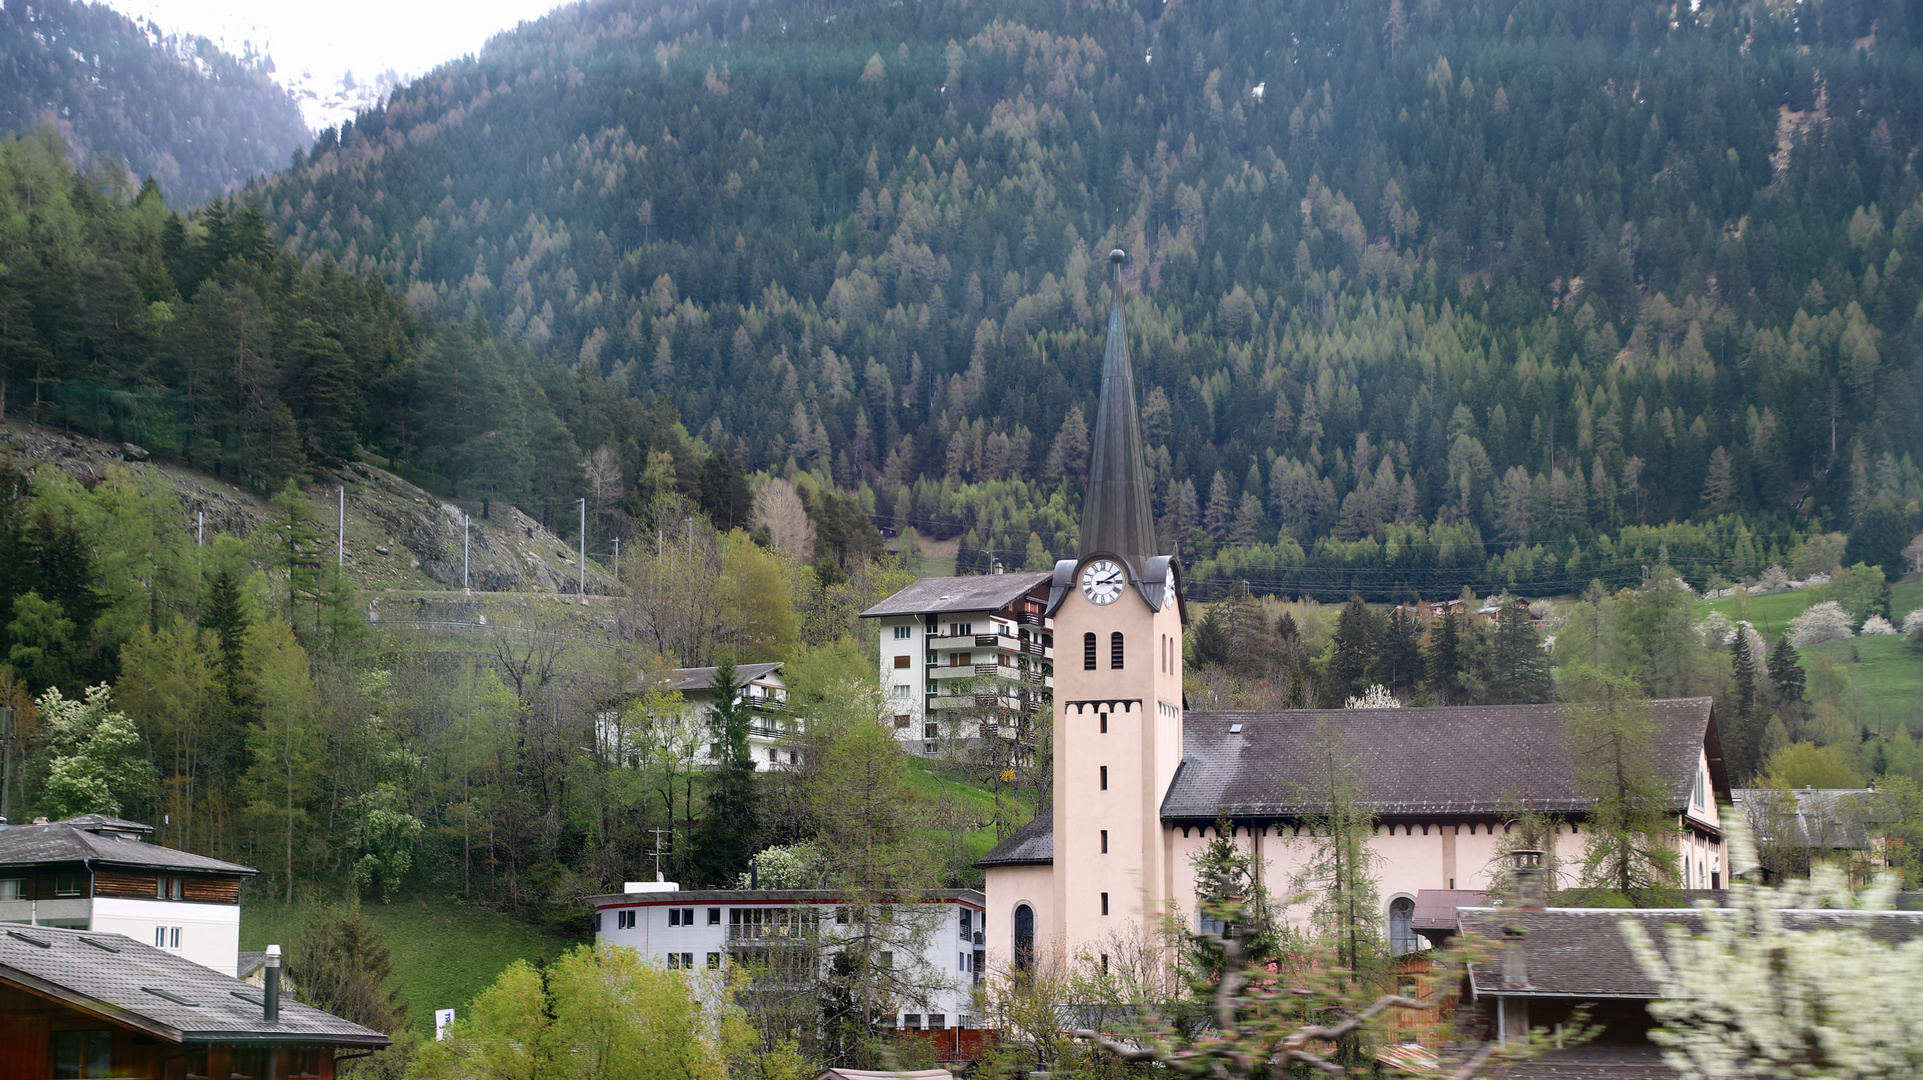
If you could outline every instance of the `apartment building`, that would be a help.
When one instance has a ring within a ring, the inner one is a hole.
[[[862,613],[879,624],[879,679],[892,710],[896,737],[915,753],[934,756],[996,738],[1019,748],[1029,744],[1034,719],[1053,689],[1053,626],[1046,612],[1051,575],[1047,571],[922,579]]]

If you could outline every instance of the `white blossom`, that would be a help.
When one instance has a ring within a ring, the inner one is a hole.
[[[1402,703],[1385,687],[1378,684],[1369,687],[1359,696],[1349,697],[1345,703],[1345,709],[1373,709],[1402,708]]]
[[[1863,622],[1860,633],[1865,636],[1877,636],[1894,635],[1898,632],[1896,627],[1887,619],[1880,615],[1872,615]]]
[[[1923,629],[1923,607],[1919,607],[1905,615],[1901,624],[1901,631],[1905,634],[1913,634]]]
[[[1852,620],[1837,601],[1826,601],[1811,606],[1792,620],[1789,625],[1790,644],[1797,647],[1804,647],[1824,642],[1853,636]]]
[[[1787,572],[1781,565],[1773,564],[1764,570],[1756,586],[1751,591],[1756,594],[1764,594],[1784,591],[1789,588],[1789,580]]]

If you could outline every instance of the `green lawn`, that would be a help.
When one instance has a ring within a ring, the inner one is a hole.
[[[909,781],[917,792],[927,797],[939,807],[952,807],[969,825],[963,840],[969,863],[987,853],[996,843],[993,821],[996,803],[992,791],[964,782],[943,777],[923,760],[911,759]],[[1004,801],[1013,803],[1009,812],[1011,820],[1025,823],[1032,815],[1032,803],[1027,799],[1005,794]],[[947,843],[947,831],[943,830],[943,843]]]
[[[1905,615],[1911,611],[1923,606],[1923,574],[1910,574],[1898,579],[1891,584],[1891,613],[1892,621],[1900,625]]]
[[[1787,629],[1789,621],[1806,609],[1812,601],[1815,590],[1802,589],[1749,597],[1727,597],[1698,602],[1698,608],[1722,612],[1733,621],[1747,619],[1772,642]],[[1910,574],[1891,582],[1891,599],[1890,612],[1892,621],[1900,625],[1905,614],[1923,605],[1923,574]]]
[[[411,897],[389,905],[365,904],[361,911],[381,932],[394,961],[394,985],[408,1004],[409,1025],[424,1033],[431,1032],[435,1008],[462,1008],[514,960],[556,956],[572,942],[500,912],[446,903],[427,905]],[[272,941],[290,953],[313,907],[250,897],[242,908],[241,949],[260,950]]]
[[[1811,669],[1812,653],[1820,652],[1843,664],[1850,686],[1842,705],[1851,720],[1874,731],[1892,731],[1894,723],[1907,723],[1914,735],[1923,735],[1923,660],[1902,635],[1883,635],[1839,640],[1800,650],[1806,672]]]

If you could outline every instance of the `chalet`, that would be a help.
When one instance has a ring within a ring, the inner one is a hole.
[[[839,908],[842,897],[828,890],[680,890],[674,882],[629,882],[625,892],[589,897],[595,941],[634,948],[640,955],[672,970],[717,971],[748,962],[775,972],[793,972],[796,983],[812,982],[834,950],[848,915]],[[984,969],[985,898],[979,890],[933,890],[910,907],[927,919],[920,956],[887,955],[886,965],[904,971],[903,983],[923,988],[921,998],[897,1001],[895,1026],[907,1030],[972,1029],[972,992]]]
[[[274,974],[260,988],[125,935],[46,926],[16,926],[0,931],[0,1080],[110,1077],[131,1080],[334,1080],[339,1062],[371,1053],[389,1044],[388,1036],[283,997]]]
[[[149,842],[152,826],[96,813],[70,819],[26,825],[0,825],[0,923],[62,928],[121,934],[232,977],[239,961],[239,911],[241,883],[257,873],[251,868]]]
[[[747,705],[753,717],[748,732],[749,749],[758,769],[776,769],[799,763],[799,751],[793,744],[793,737],[803,730],[803,722],[789,704],[787,687],[780,674],[781,662],[737,665],[733,676],[738,699]],[[719,667],[677,668],[669,673],[673,688],[681,693],[695,715],[704,721],[717,704]],[[719,756],[715,747],[709,747],[703,763],[713,763]]]
[[[1053,625],[1044,608],[1051,576],[1047,571],[922,579],[863,612],[861,618],[877,620],[880,633],[880,680],[898,739],[914,752],[933,756],[956,743],[987,737],[1027,742],[1034,718],[1053,687]]]

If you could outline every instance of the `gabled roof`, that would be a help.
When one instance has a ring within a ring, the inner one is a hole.
[[[1187,712],[1184,721],[1184,758],[1161,808],[1165,821],[1207,823],[1225,815],[1239,820],[1292,819],[1317,812],[1308,795],[1314,790],[1315,757],[1310,751],[1319,723],[1330,720],[1343,737],[1342,752],[1358,763],[1365,800],[1379,817],[1508,814],[1526,798],[1532,807],[1545,812],[1581,813],[1590,805],[1577,780],[1579,750],[1568,738],[1564,707],[1556,704],[1356,710],[1302,710],[1275,712]],[[1655,725],[1654,766],[1671,787],[1675,808],[1687,805],[1700,756],[1712,741],[1711,698],[1653,700],[1647,704]],[[1728,800],[1719,753],[1711,751],[1711,770],[1717,797]]]
[[[170,953],[115,934],[16,925],[0,931],[0,981],[174,1043],[247,1041],[380,1047],[389,1043],[386,1035],[281,996],[278,1024],[264,1024],[260,989]]]
[[[676,668],[669,673],[673,682],[672,689],[684,692],[715,688],[720,667]],[[737,686],[764,679],[784,666],[780,662],[735,665],[734,676]]]
[[[1472,971],[1478,994],[1556,997],[1599,997],[1654,998],[1655,989],[1632,953],[1623,929],[1626,922],[1638,923],[1659,948],[1665,947],[1666,927],[1681,926],[1694,933],[1701,931],[1705,909],[1517,908],[1463,908],[1459,926],[1500,944],[1510,926],[1521,929],[1528,976],[1526,986],[1505,986],[1500,951]],[[1783,924],[1790,929],[1859,929],[1890,943],[1910,940],[1923,932],[1923,911],[1797,910],[1779,912]]]
[[[1032,821],[1011,833],[974,865],[981,867],[1013,865],[1050,865],[1053,860],[1053,817],[1051,808],[1044,807]]]
[[[1816,789],[1806,787],[1783,792],[1794,797],[1793,806],[1785,805],[1783,811],[1793,811],[1793,820],[1786,820],[1791,835],[1779,838],[1761,834],[1777,825],[1767,801],[1777,796],[1777,788],[1742,788],[1732,790],[1732,801],[1736,808],[1744,811],[1757,841],[1780,840],[1800,847],[1833,850],[1866,850],[1872,846],[1871,827],[1882,824],[1888,811],[1879,805],[1874,789]]]
[[[205,856],[96,831],[70,821],[32,825],[12,825],[0,830],[0,867],[38,866],[89,861],[93,863],[177,871],[253,876],[255,869]]]
[[[995,611],[1045,585],[1050,579],[1052,571],[925,578],[903,589],[860,614],[864,618],[956,612]]]

